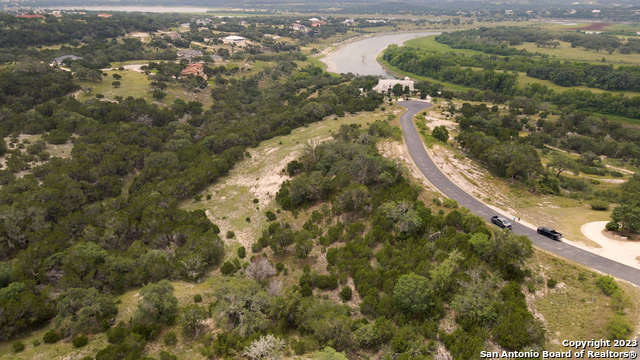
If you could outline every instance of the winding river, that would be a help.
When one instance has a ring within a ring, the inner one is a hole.
[[[360,75],[376,75],[385,78],[395,78],[394,76],[386,72],[382,66],[377,62],[377,56],[390,45],[395,44],[400,45],[408,40],[421,37],[440,34],[441,32],[430,31],[420,32],[391,34],[375,36],[351,42],[344,45],[319,60],[328,65],[327,71],[338,73],[352,73]]]

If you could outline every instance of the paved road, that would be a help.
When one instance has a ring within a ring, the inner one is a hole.
[[[427,103],[418,101],[399,102],[398,104],[408,109],[401,117],[402,128],[406,143],[411,156],[420,170],[430,182],[447,196],[458,201],[460,205],[467,208],[477,215],[490,222],[491,216],[497,215],[495,211],[455,185],[451,180],[440,171],[427,153],[418,133],[413,124],[412,119],[415,114],[431,106]],[[546,237],[539,235],[536,231],[518,223],[513,223],[513,231],[518,234],[528,236],[535,246],[600,271],[628,281],[640,287],[640,270],[597,255],[562,242],[554,241]]]

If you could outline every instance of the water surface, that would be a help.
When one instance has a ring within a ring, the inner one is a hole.
[[[411,39],[433,35],[437,35],[441,32],[426,32],[405,33],[381,35],[360,40],[347,44],[335,51],[320,59],[323,62],[328,66],[327,70],[331,72],[342,73],[352,73],[360,75],[376,75],[391,79],[396,78],[385,71],[375,58],[391,44],[401,45],[406,41]]]

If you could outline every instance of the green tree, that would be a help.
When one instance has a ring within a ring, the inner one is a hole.
[[[148,324],[159,323],[168,324],[172,323],[176,316],[178,311],[178,301],[174,293],[174,288],[168,280],[162,280],[155,284],[150,284],[144,287],[140,291],[140,298],[133,316],[133,322],[139,324]]]
[[[460,282],[461,289],[456,295],[451,304],[451,308],[456,312],[456,320],[461,324],[467,328],[471,328],[475,326],[483,327],[496,319],[498,315],[497,310],[497,301],[493,287],[489,279],[482,279],[480,272],[477,270],[472,270],[467,273],[471,281]]]
[[[115,88],[119,88],[121,86],[121,82],[119,81],[114,81],[110,84]]]
[[[158,101],[160,101],[163,99],[167,96],[167,93],[163,91],[158,89],[154,89],[152,92],[152,97]]]
[[[444,125],[440,125],[442,126],[437,126],[433,129],[432,134],[432,135],[435,139],[444,143],[448,143],[447,142],[449,138],[449,134],[448,131]]]
[[[638,233],[640,230],[640,204],[636,203],[626,202],[616,207],[612,212],[611,217],[613,221],[620,224],[620,229],[624,231],[628,231],[634,233]]]
[[[200,333],[202,322],[208,318],[209,314],[206,308],[203,307],[196,304],[189,304],[182,309],[181,313],[180,322],[183,334],[190,337],[197,337]]]
[[[403,95],[403,90],[404,90],[401,84],[399,83],[397,84],[395,84],[392,89],[392,93],[396,96],[400,96]]]
[[[579,164],[575,160],[565,153],[560,152],[553,156],[552,160],[548,164],[547,162],[547,167],[551,167],[555,168],[557,172],[556,177],[559,177],[562,172],[567,171],[572,171],[576,176],[579,171]]]
[[[398,280],[394,289],[394,297],[399,306],[404,310],[414,314],[419,314],[426,315],[435,308],[436,302],[435,295],[431,284],[427,278],[411,273],[406,275],[402,275]]]
[[[109,322],[114,318],[118,311],[114,300],[112,296],[104,294],[100,294],[95,288],[81,289],[83,288],[71,288],[64,292],[58,299],[57,307],[58,313],[55,320],[56,328],[65,336],[74,336],[82,334],[91,334],[101,331],[101,325],[103,321]]]

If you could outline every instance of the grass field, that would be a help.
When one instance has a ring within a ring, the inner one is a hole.
[[[640,65],[640,57],[636,54],[622,54],[615,52],[610,55],[606,52],[598,52],[591,50],[585,50],[584,48],[578,47],[572,48],[569,42],[560,41],[561,45],[557,48],[542,47],[538,47],[533,43],[525,43],[521,45],[513,46],[518,49],[524,49],[533,53],[537,52],[548,55],[556,59],[578,61],[595,63],[602,64],[601,58],[606,60],[603,64],[615,64],[636,65]]]
[[[547,330],[547,344],[544,350],[553,351],[567,351],[568,349],[561,345],[561,340],[572,339],[607,339],[606,323],[614,316],[614,312],[610,305],[611,298],[605,295],[595,283],[595,278],[598,274],[580,265],[561,260],[542,251],[536,251],[533,257],[528,263],[528,268],[532,271],[536,290],[535,294],[529,293],[527,289],[523,289],[536,314],[543,319]],[[626,319],[635,326],[640,322],[640,310],[638,302],[640,298],[640,289],[628,283],[620,281],[618,283],[626,294],[631,299],[630,304],[626,310]],[[559,282],[552,290],[546,286],[546,280],[552,278]],[[620,351],[612,347],[611,351]]]
[[[131,96],[135,98],[143,98],[150,102],[152,99],[148,92],[150,82],[145,74],[133,71],[107,71],[108,76],[103,78],[102,83],[96,83],[88,81],[77,81],[78,84],[84,87],[93,87],[94,90],[89,94],[80,93],[77,98],[83,101],[92,98],[97,94],[103,94],[106,100],[113,100],[117,96],[121,96],[124,98]],[[114,88],[111,84],[115,79],[111,75],[116,73],[122,76],[122,78],[118,80],[121,84],[119,88]]]

